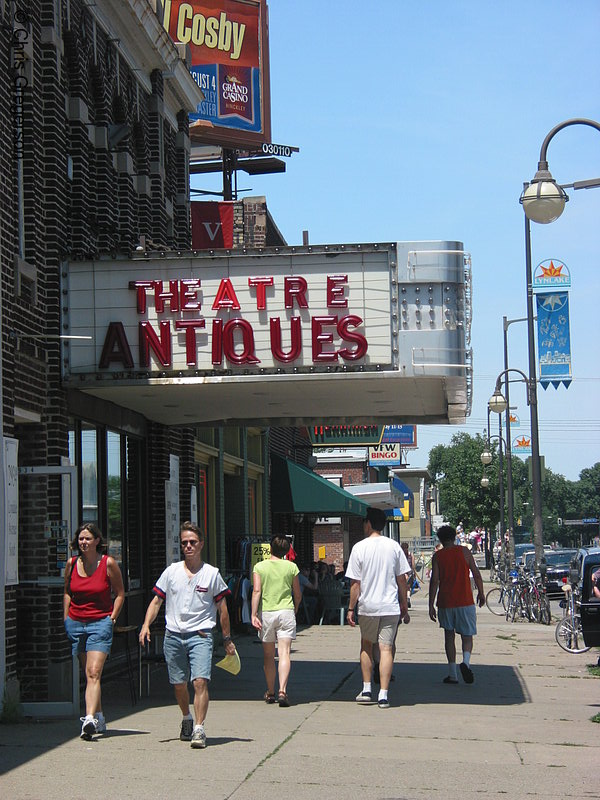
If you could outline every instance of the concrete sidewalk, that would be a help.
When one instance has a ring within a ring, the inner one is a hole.
[[[178,740],[180,717],[162,665],[153,672],[151,697],[131,706],[125,681],[103,687],[108,732],[91,743],[80,740],[77,720],[28,722],[15,725],[0,725],[0,796],[17,800],[112,800],[144,797],[249,800],[283,796],[295,800],[347,800],[367,791],[370,800],[503,798],[580,798],[597,797],[600,759],[600,726],[589,721],[600,709],[600,678],[591,676],[586,665],[597,663],[597,650],[579,656],[563,652],[554,640],[554,628],[525,623],[511,624],[480,609],[472,665],[476,677],[474,685],[442,685],[446,673],[442,631],[428,619],[426,591],[413,598],[412,623],[400,629],[389,710],[357,706],[353,699],[362,686],[358,666],[359,630],[331,625],[301,629],[295,644],[289,692],[292,707],[285,709],[263,703],[262,649],[251,635],[235,638],[243,666],[237,678],[214,669],[207,726],[208,748],[201,752]]]

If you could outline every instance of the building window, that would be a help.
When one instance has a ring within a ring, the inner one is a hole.
[[[127,591],[141,588],[142,568],[142,533],[144,516],[143,499],[145,495],[143,466],[144,460],[143,443],[140,439],[82,421],[71,420],[69,434],[69,462],[78,467],[78,477],[80,489],[80,518],[82,523],[91,522],[98,524],[107,543],[107,552],[117,560],[122,570]]]

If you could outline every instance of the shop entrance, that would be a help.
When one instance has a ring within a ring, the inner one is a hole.
[[[20,590],[30,597],[20,599],[24,604],[32,597],[40,603],[45,599],[49,605],[58,604],[62,607],[63,585],[63,574],[70,550],[69,546],[78,520],[77,468],[72,465],[57,466],[19,467],[19,481],[46,479],[60,484],[60,515],[48,515],[44,525],[43,536],[48,546],[48,566],[45,574],[39,573],[35,579],[19,580]],[[78,715],[80,703],[79,690],[79,667],[77,658],[64,653],[65,647],[56,648],[57,633],[49,636],[47,664],[47,681],[52,690],[47,700],[28,700],[31,685],[35,680],[25,666],[20,672],[21,694],[24,699],[22,703],[23,712],[26,716],[47,717]],[[32,662],[30,669],[36,669]]]

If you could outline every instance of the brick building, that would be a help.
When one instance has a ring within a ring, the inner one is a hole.
[[[79,713],[71,706],[76,679],[62,621],[62,574],[72,532],[82,520],[99,522],[110,552],[122,564],[127,600],[119,624],[140,624],[151,587],[169,557],[180,521],[193,517],[206,530],[206,558],[231,574],[240,569],[237,541],[243,537],[267,538],[271,529],[268,488],[269,450],[306,463],[307,449],[295,451],[296,430],[253,427],[168,428],[126,408],[63,387],[60,370],[72,344],[65,336],[65,290],[70,264],[86,259],[115,259],[143,247],[149,251],[190,249],[189,160],[190,147],[188,115],[203,98],[183,59],[186,51],[172,42],[147,0],[21,0],[0,3],[0,51],[10,55],[10,68],[0,74],[0,156],[2,160],[0,250],[2,283],[0,308],[3,484],[3,537],[0,543],[0,695],[17,695],[34,713]],[[257,197],[235,203],[235,247],[284,243],[267,211],[265,198]],[[310,529],[281,514],[276,527],[295,536],[297,550],[308,555]],[[123,641],[114,643],[111,665],[117,669],[123,658]]]

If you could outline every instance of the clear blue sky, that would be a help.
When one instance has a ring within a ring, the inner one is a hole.
[[[240,172],[238,186],[266,196],[269,209],[289,244],[299,244],[306,228],[312,243],[458,239],[472,255],[474,294],[474,397],[472,415],[465,427],[418,426],[419,449],[410,455],[410,466],[426,466],[430,447],[447,442],[455,431],[482,432],[486,423],[486,407],[502,365],[502,317],[525,317],[524,222],[518,199],[524,182],[534,176],[543,138],[558,122],[578,116],[600,120],[600,2],[596,0],[459,1],[349,0],[269,0],[273,142],[299,146],[284,175],[250,177]],[[600,461],[600,377],[598,299],[600,284],[600,189],[572,192],[563,216],[550,226],[532,225],[532,263],[555,257],[569,265],[573,282],[570,296],[573,381],[570,388],[539,390],[540,449],[551,469],[575,481],[581,469]],[[600,176],[600,132],[578,126],[559,132],[548,150],[549,168],[560,184]],[[520,322],[509,330],[510,365],[527,372],[525,325]],[[511,400],[528,431],[524,384],[513,384]],[[192,184],[211,189],[205,178]]]

